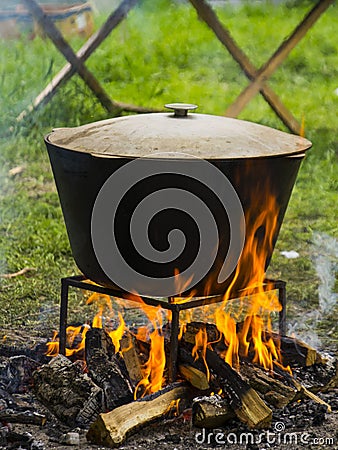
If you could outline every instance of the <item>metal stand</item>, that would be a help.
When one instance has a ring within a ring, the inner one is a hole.
[[[61,278],[61,294],[60,317],[59,346],[59,353],[64,355],[66,350],[66,336],[68,305],[69,286],[84,290],[104,294],[121,299],[125,299],[139,303],[140,298],[146,305],[157,307],[159,306],[164,309],[170,310],[172,314],[170,340],[170,351],[168,368],[169,374],[169,382],[176,381],[177,367],[179,324],[180,312],[185,310],[223,302],[223,295],[218,295],[194,299],[183,303],[174,303],[174,298],[169,297],[167,302],[156,298],[141,296],[134,296],[128,292],[113,289],[90,283],[83,275]],[[278,290],[278,297],[282,308],[279,314],[279,333],[284,337],[286,330],[286,282],[279,280],[265,280],[262,286],[264,291],[269,291]],[[234,294],[229,300],[239,299],[239,295]]]

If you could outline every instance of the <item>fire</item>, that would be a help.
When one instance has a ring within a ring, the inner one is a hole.
[[[229,313],[226,313],[222,308],[217,308],[215,315],[215,323],[219,331],[223,334],[225,343],[227,346],[227,350],[222,355],[223,359],[231,366],[238,368],[239,366],[239,340],[237,334],[236,327],[236,323]]]
[[[208,382],[210,379],[210,374],[208,366],[206,360],[206,351],[208,344],[208,339],[207,332],[205,327],[202,327],[195,336],[195,344],[192,350],[192,356],[196,359],[201,358],[206,368],[207,373],[206,373]]]
[[[167,409],[164,414],[165,415],[171,413],[172,411],[174,416],[179,416],[179,405],[181,401],[181,399],[179,398],[175,400],[173,400],[171,401]]]
[[[161,389],[165,380],[164,377],[164,373],[166,361],[164,345],[164,337],[162,333],[163,320],[161,308],[152,307],[145,304],[141,301],[140,303],[141,307],[146,314],[153,327],[153,330],[150,334],[147,328],[143,327],[140,331],[144,341],[147,341],[147,335],[149,334],[150,346],[149,357],[142,369],[142,373],[143,377],[136,387],[134,395],[135,399],[137,398],[140,391],[141,391],[141,397],[149,393],[155,392]]]
[[[89,329],[89,325],[82,325],[77,327],[71,326],[67,327],[66,334],[66,356],[71,356],[75,354],[80,354],[84,350],[85,346],[85,338],[86,334]],[[58,355],[59,351],[58,333],[55,331],[52,340],[46,344],[47,348],[46,356],[54,357]]]
[[[231,366],[238,367],[240,355],[247,357],[253,352],[253,361],[268,370],[273,370],[273,363],[279,359],[279,350],[271,338],[266,342],[264,338],[265,333],[271,331],[271,313],[281,311],[281,306],[275,293],[267,292],[264,288],[265,271],[268,253],[272,252],[276,230],[278,224],[277,220],[279,211],[274,197],[270,196],[267,208],[261,211],[259,205],[253,205],[252,211],[260,211],[251,227],[255,231],[247,239],[232,283],[224,295],[222,305],[215,311],[215,324],[223,336],[227,349],[223,356]],[[240,310],[232,318],[232,314],[225,311],[232,297],[232,291],[240,276],[242,286],[248,286],[240,292]],[[239,330],[235,319],[241,315],[246,309],[246,316]],[[245,222],[250,224],[253,220],[249,211]]]

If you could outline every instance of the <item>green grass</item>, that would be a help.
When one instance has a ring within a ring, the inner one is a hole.
[[[63,58],[48,41],[37,38],[31,41],[24,38],[16,41],[0,41],[0,234],[1,272],[14,272],[26,266],[36,267],[36,272],[26,276],[0,281],[0,326],[32,326],[44,329],[57,324],[57,307],[59,300],[59,277],[78,273],[73,261],[42,136],[54,127],[72,126],[103,119],[109,116],[79,77],[75,76],[64,86],[47,106],[32,114],[21,124],[14,119],[35,97],[64,64]],[[334,92],[338,85],[338,43],[336,37],[337,8],[334,4],[322,17],[273,75],[269,83],[296,117],[305,121],[306,135],[314,144],[301,168],[271,264],[270,272],[288,281],[288,296],[290,321],[318,307],[318,280],[313,263],[313,232],[322,232],[338,239],[338,164],[337,115],[338,97]],[[227,107],[247,84],[247,80],[237,65],[204,23],[197,19],[194,9],[187,4],[166,0],[154,2],[144,0],[112,34],[88,60],[89,67],[114,100],[160,108],[167,102],[181,101],[199,104],[199,112],[223,115]],[[218,10],[220,18],[256,66],[262,65],[310,8],[310,2],[301,2],[301,6],[274,6],[268,2],[261,6],[247,2],[243,7],[236,8],[228,6]],[[286,130],[261,96],[256,96],[240,114],[240,118]],[[337,307],[316,325],[321,336],[337,342],[337,329],[331,331],[337,320]],[[302,257],[288,261],[280,254],[280,250],[297,250]],[[73,295],[72,309],[74,317],[81,319],[79,296]],[[25,169],[19,174],[11,177],[8,170],[21,164]],[[84,43],[79,39],[72,39],[71,44],[76,50]],[[105,18],[100,17],[96,19],[100,24]]]

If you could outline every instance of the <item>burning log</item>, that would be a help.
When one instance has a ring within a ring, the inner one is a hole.
[[[201,329],[205,330],[207,337],[207,341],[210,343],[215,343],[221,341],[221,334],[217,328],[214,324],[199,322],[191,322],[186,325],[186,329],[184,333],[184,341],[195,345],[195,336]]]
[[[89,375],[96,384],[103,390],[104,396],[105,410],[108,411],[131,401],[133,397],[132,388],[127,377],[127,371],[125,367],[121,367],[123,361],[119,360],[118,356],[114,354],[114,346],[110,337],[105,330],[98,328],[91,328],[86,335],[86,361]]]
[[[69,425],[85,425],[91,422],[99,413],[103,411],[103,392],[83,371],[82,365],[77,362],[73,363],[63,356],[59,355],[50,361],[51,362],[35,372],[33,377],[34,381],[34,391],[40,401],[58,418]]]
[[[178,352],[179,370],[180,375],[193,386],[200,390],[205,390],[210,387],[210,383],[207,376],[206,371],[206,367],[204,363],[199,359],[193,358],[191,350],[192,350],[192,346],[182,341],[181,340]]]
[[[100,414],[96,421],[91,425],[87,434],[87,438],[90,442],[111,447],[118,447],[130,435],[136,432],[139,428],[149,424],[158,418],[163,416],[171,409],[173,402],[185,397],[189,394],[189,388],[181,384],[175,383],[160,391],[128,404],[119,407],[108,413]]]
[[[215,374],[223,390],[230,397],[230,404],[239,420],[246,424],[251,428],[262,428],[270,425],[272,418],[272,411],[261,398],[255,390],[227,363],[218,356],[216,352],[206,349],[206,360],[209,367]]]
[[[277,379],[270,376],[260,368],[249,364],[243,364],[241,367],[241,373],[250,386],[263,396],[264,400],[269,404],[277,408],[282,408],[286,406],[291,402],[295,401],[299,396],[298,392]]]
[[[222,426],[229,420],[235,417],[235,413],[229,404],[227,400],[223,399],[218,395],[214,395],[212,396],[208,396],[198,397],[194,399],[192,407],[192,421],[194,426],[201,428],[213,428]]]
[[[207,377],[205,373],[198,369],[192,366],[184,364],[180,364],[178,369],[181,376],[193,386],[198,389],[203,391],[209,389],[209,385]]]
[[[136,340],[130,333],[126,333],[128,334],[122,338],[120,342],[120,346],[123,356],[124,361],[129,375],[130,380],[134,388],[143,378],[142,374],[140,360],[136,348]]]
[[[262,336],[266,343],[271,338],[277,348],[280,348],[284,365],[306,367],[316,364],[325,363],[325,361],[319,353],[313,348],[307,344],[295,338],[284,336],[271,332],[264,332]],[[187,325],[183,337],[186,342],[193,344],[195,343],[195,336],[201,329],[205,329],[208,343],[217,344],[213,346],[220,349],[221,345],[225,346],[218,328],[214,324],[199,322],[192,322]],[[245,323],[241,322],[236,325],[237,333],[240,333]],[[249,331],[247,338],[248,340],[252,339]]]

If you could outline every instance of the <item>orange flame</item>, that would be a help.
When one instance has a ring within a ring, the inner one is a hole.
[[[123,335],[126,328],[125,326],[125,322],[120,312],[118,312],[120,323],[116,330],[111,331],[108,333],[112,340],[113,344],[115,348],[115,353],[118,353],[120,349],[120,339],[121,341]]]
[[[164,337],[161,333],[163,324],[162,311],[160,307],[147,306],[140,297],[139,301],[139,305],[146,314],[153,327],[153,331],[149,334],[147,327],[142,327],[138,331],[143,338],[142,340],[146,341],[148,333],[150,342],[149,358],[142,368],[142,373],[143,377],[136,387],[134,394],[135,400],[143,387],[142,397],[147,394],[155,392],[161,389],[165,380],[164,377],[164,372],[166,361],[164,345]]]
[[[83,325],[76,327],[72,326],[68,326],[66,332],[66,356],[71,356],[75,354],[80,353],[85,347],[85,338],[86,334],[89,329],[89,325]],[[55,331],[52,340],[46,344],[47,348],[46,356],[54,357],[59,354],[59,348],[58,333]]]
[[[258,215],[251,227],[254,231],[251,235],[247,236],[244,248],[233,279],[231,284],[224,296],[221,306],[216,310],[215,317],[216,326],[223,336],[227,349],[223,356],[226,361],[232,366],[239,367],[239,355],[248,356],[250,351],[254,352],[253,362],[260,364],[266,369],[273,370],[273,363],[280,358],[279,350],[271,338],[266,343],[263,336],[266,331],[271,331],[271,313],[281,311],[281,306],[274,291],[266,292],[264,282],[267,257],[272,251],[278,222],[277,220],[279,211],[274,197],[270,196],[268,200],[268,207],[262,211],[259,205],[252,205],[252,210]],[[241,276],[241,284],[248,287],[241,291],[240,298],[241,305],[237,318],[246,308],[246,316],[241,330],[237,332],[236,320],[228,313],[224,313],[231,297],[232,291]],[[245,221],[250,224],[253,220],[249,211]]]
[[[179,398],[180,399],[172,400],[170,403],[168,407],[164,413],[164,415],[168,414],[172,411],[174,411],[173,415],[176,416],[180,415],[179,414],[179,406],[181,399]]]
[[[208,339],[207,332],[205,327],[201,327],[195,336],[195,344],[192,350],[192,356],[196,359],[201,358],[206,368],[206,373],[208,382],[210,379],[210,374],[208,366],[206,360],[206,351],[208,344]]]

